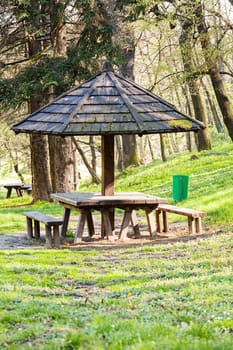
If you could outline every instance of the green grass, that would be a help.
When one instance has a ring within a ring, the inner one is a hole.
[[[149,245],[144,247],[103,249],[99,248],[82,248],[78,250],[40,251],[31,250],[1,251],[0,256],[1,278],[0,325],[0,349],[7,349],[110,349],[146,349],[195,349],[228,350],[232,349],[233,316],[232,299],[232,235],[224,234],[213,239],[199,240],[169,245]]]
[[[116,179],[116,191],[139,191],[165,197],[172,203],[172,174],[187,174],[190,178],[188,199],[177,204],[204,210],[208,213],[205,224],[215,228],[220,227],[222,233],[208,238],[199,238],[185,242],[176,242],[165,244],[148,244],[129,248],[116,245],[111,248],[84,246],[73,249],[47,250],[40,247],[33,249],[0,250],[0,349],[21,350],[70,350],[74,349],[113,350],[232,350],[233,318],[232,289],[233,276],[232,271],[233,175],[233,144],[224,142],[209,152],[201,152],[196,160],[190,161],[190,153],[174,156],[165,163],[156,161],[146,166],[129,169]],[[31,197],[27,195],[18,199],[15,194],[8,200],[4,199],[5,193],[3,189],[0,193],[0,234],[26,231],[25,217],[21,213],[27,210],[38,210],[58,216],[62,216],[62,209],[59,205],[43,202],[30,205]],[[99,190],[97,186],[83,183],[81,189],[86,191]]]

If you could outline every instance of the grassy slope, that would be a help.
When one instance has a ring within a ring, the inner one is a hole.
[[[233,144],[225,144],[210,152],[204,152],[198,155],[199,159],[190,162],[190,154],[181,155],[164,164],[160,162],[127,171],[116,181],[116,190],[135,190],[167,197],[171,203],[171,175],[181,173],[190,175],[189,199],[180,205],[202,209],[208,211],[208,225],[226,225],[225,234],[217,235],[212,238],[181,243],[127,248],[116,247],[112,249],[84,247],[77,250],[5,250],[0,252],[0,349],[23,350],[34,348],[40,350],[78,349],[141,350],[155,349],[168,350],[223,350],[232,349],[233,316],[232,307],[232,236],[231,227],[233,220],[232,202],[233,198],[232,156],[233,152]],[[25,231],[25,219],[20,213],[29,207],[0,208],[0,221],[1,233],[20,231]],[[61,207],[47,203],[39,203],[33,208],[57,215],[61,214]],[[26,196],[22,199],[2,200],[1,206],[30,202],[30,197]]]
[[[167,198],[171,204],[173,202],[172,195],[172,176],[175,174],[184,174],[189,175],[189,188],[188,199],[177,204],[179,205],[203,210],[208,213],[205,223],[212,226],[231,226],[233,222],[233,160],[233,143],[223,142],[211,151],[197,154],[198,159],[194,160],[190,159],[191,153],[180,154],[172,157],[165,163],[159,161],[155,161],[151,164],[127,170],[120,175],[116,176],[115,187],[115,191],[139,191]],[[56,215],[62,215],[62,209],[58,205],[54,205],[50,203],[39,203],[30,208],[22,205],[30,203],[31,198],[28,195],[20,199],[13,197],[9,200],[4,199],[5,192],[1,187],[0,196],[0,234],[10,232],[25,231],[25,218],[20,214],[24,211],[30,209],[38,209],[42,211]],[[87,183],[81,184],[80,191],[99,191],[101,187]],[[19,203],[23,206],[14,208],[11,206],[17,206]],[[179,219],[176,215],[173,219]]]

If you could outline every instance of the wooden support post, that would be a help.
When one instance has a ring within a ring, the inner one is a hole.
[[[64,239],[66,238],[66,234],[68,226],[69,219],[70,215],[70,211],[72,211],[68,208],[65,208],[64,214],[63,217],[63,222],[61,230],[61,238]]]
[[[122,222],[120,231],[119,235],[119,239],[124,240],[125,240],[126,237],[127,239],[127,235],[130,221],[131,221],[131,215],[132,211],[130,209],[126,209],[124,213],[123,221]]]
[[[156,210],[156,220],[157,232],[160,233],[162,232],[161,223],[161,210],[157,209]]]
[[[102,190],[101,188],[102,195],[109,196],[115,195],[114,194],[114,135],[102,135],[102,142],[101,146],[102,152]],[[112,228],[113,232],[115,228],[114,217],[114,209],[110,208],[112,209],[109,209],[109,216]],[[104,221],[102,215],[102,218],[101,223],[102,221],[101,230],[101,236],[103,237],[106,235]]]
[[[169,231],[168,217],[167,212],[163,211],[162,210],[163,222],[163,232],[165,232],[165,233]]]
[[[59,225],[54,225],[53,230],[53,234],[54,246],[55,248],[59,248],[60,246],[60,242],[59,229]]]
[[[79,242],[81,239],[83,234],[84,228],[88,213],[88,211],[84,210],[82,210],[80,214],[80,218],[78,224],[76,233],[74,238],[74,242],[75,244]]]
[[[13,188],[9,187],[8,186],[7,193],[6,197],[7,199],[11,197],[12,189]]]
[[[46,247],[48,248],[52,248],[52,237],[51,230],[51,226],[47,225],[45,225],[45,231]]]
[[[135,236],[134,237],[136,238],[140,238],[140,231],[138,222],[136,212],[135,210],[132,210],[131,215],[131,222]]]
[[[40,222],[36,220],[34,220],[34,235],[36,239],[39,239],[40,237]]]
[[[193,234],[193,218],[189,216],[188,219],[188,226],[189,234]]]
[[[202,234],[202,221],[200,217],[199,218],[195,218],[195,223],[196,233]]]
[[[33,230],[32,219],[28,217],[26,218],[27,222],[27,235],[28,239],[32,239],[33,237]]]
[[[105,210],[105,208],[102,212],[103,218],[104,227],[106,235],[108,239],[113,240],[114,238],[114,231],[112,229],[112,224],[111,222],[109,210]]]
[[[146,214],[147,220],[150,236],[153,237],[155,236],[157,231],[156,228],[155,217],[154,210],[153,210],[149,208],[145,208],[145,212]]]
[[[90,237],[92,237],[95,233],[94,225],[93,220],[92,213],[90,209],[87,214],[87,218],[88,232]]]

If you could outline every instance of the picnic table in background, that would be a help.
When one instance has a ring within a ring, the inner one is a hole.
[[[4,183],[2,186],[7,189],[6,199],[7,197],[7,199],[11,197],[12,191],[14,188],[18,197],[22,197],[24,191],[27,191],[28,194],[31,193],[32,187],[30,184],[14,183],[8,182],[10,183]]]

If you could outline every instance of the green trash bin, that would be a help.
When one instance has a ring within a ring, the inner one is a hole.
[[[185,175],[173,175],[173,197],[174,201],[181,201],[187,199],[188,195],[188,188],[189,176]]]

